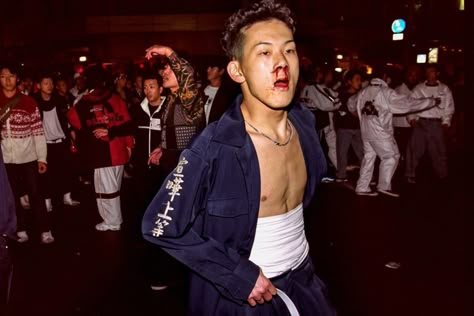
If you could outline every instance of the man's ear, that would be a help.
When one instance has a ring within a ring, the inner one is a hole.
[[[239,62],[236,60],[232,60],[234,61],[230,61],[227,66],[227,71],[232,80],[240,84],[246,81],[241,70]]]
[[[161,85],[159,89],[160,95],[161,95],[163,91],[163,87]]]

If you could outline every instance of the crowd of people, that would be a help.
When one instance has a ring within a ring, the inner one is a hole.
[[[131,71],[118,67],[109,69],[98,63],[69,79],[50,71],[37,71],[34,76],[25,75],[15,63],[0,63],[0,118],[1,126],[0,201],[1,265],[7,262],[5,238],[21,243],[27,242],[35,231],[39,231],[40,243],[54,243],[49,214],[60,203],[72,207],[79,205],[72,192],[73,181],[93,182],[98,211],[103,221],[94,226],[97,231],[119,231],[123,222],[120,199],[122,178],[132,177],[136,188],[135,204],[137,217],[143,218],[143,235],[151,244],[152,261],[170,267],[178,265],[174,258],[193,270],[190,308],[194,314],[253,313],[258,305],[259,315],[271,315],[294,302],[302,314],[333,315],[333,310],[324,298],[324,285],[313,275],[304,230],[302,211],[309,202],[319,181],[349,182],[348,171],[356,165],[360,170],[355,190],[358,195],[374,196],[380,193],[395,197],[400,196],[392,187],[392,178],[398,169],[409,184],[417,183],[417,166],[425,152],[429,155],[436,177],[441,181],[448,178],[446,139],[453,136],[453,121],[456,127],[455,137],[462,137],[462,74],[449,82],[440,82],[438,65],[427,65],[424,77],[418,65],[405,66],[402,82],[386,65],[375,66],[371,77],[364,69],[349,69],[340,74],[327,65],[299,64],[293,37],[294,23],[288,8],[271,0],[264,0],[230,17],[227,23],[223,43],[227,57],[216,57],[203,64],[207,77],[170,47],[156,44],[145,51],[150,66],[144,71]],[[151,281],[154,289],[166,289],[166,274]],[[34,227],[28,227],[24,209],[32,209]],[[262,304],[279,295],[283,300],[271,305]],[[380,162],[377,180],[374,169],[377,156]],[[0,280],[5,278],[5,270],[0,266]],[[295,279],[310,283],[302,288]]]

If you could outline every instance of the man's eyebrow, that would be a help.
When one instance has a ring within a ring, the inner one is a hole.
[[[262,41],[257,43],[252,47],[254,48],[261,45],[273,45],[273,43],[271,42]],[[294,39],[290,39],[286,41],[285,40],[284,45],[286,45],[290,43],[294,43],[295,41]]]

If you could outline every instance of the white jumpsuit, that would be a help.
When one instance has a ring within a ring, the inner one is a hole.
[[[380,190],[391,190],[391,181],[397,166],[400,155],[394,136],[392,118],[393,114],[403,114],[415,111],[421,111],[435,106],[435,100],[432,98],[415,99],[406,95],[399,94],[394,90],[388,87],[387,83],[381,79],[376,78],[371,80],[369,85],[351,98],[348,102],[348,107],[351,112],[357,112],[360,120],[364,152],[364,157],[361,164],[360,173],[356,188],[356,192],[367,192],[371,191],[370,184],[374,168],[374,164],[377,156],[381,159],[377,189]],[[367,101],[372,102],[379,115],[369,115],[363,114],[363,109]]]
[[[302,91],[300,97],[309,102],[302,102],[302,104],[311,110],[317,109],[323,111],[329,112],[329,118],[330,124],[323,129],[323,131],[328,148],[328,156],[333,166],[337,169],[336,139],[336,133],[333,121],[333,111],[337,110],[342,105],[338,98],[338,93],[322,84],[317,84],[315,85],[307,85]]]

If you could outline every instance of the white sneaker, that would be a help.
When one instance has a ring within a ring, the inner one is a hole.
[[[28,241],[29,239],[28,235],[27,235],[26,231],[21,231],[17,232],[17,238],[18,236],[17,242],[22,243],[24,243]]]
[[[28,195],[24,195],[20,197],[20,203],[23,209],[27,210],[31,209],[31,206],[29,201],[29,197]]]
[[[111,225],[104,223],[106,222],[101,222],[95,226],[95,229],[99,231],[119,231],[121,227],[119,226],[121,225]]]
[[[391,261],[387,263],[386,262],[385,267],[386,267],[390,269],[392,269],[396,270],[400,268],[401,268],[401,263],[393,261]]]
[[[169,287],[166,285],[160,285],[154,284],[150,286],[151,290],[155,291],[159,291],[167,289]]]
[[[396,197],[396,198],[400,197],[400,194],[395,192],[391,190],[386,190],[378,189],[377,191],[381,193],[392,197]]]
[[[63,199],[63,204],[69,206],[76,206],[80,205],[80,202],[72,199],[70,191],[69,193],[64,194]]]
[[[45,244],[49,244],[54,242],[54,237],[52,235],[51,231],[46,231],[48,232],[43,232],[41,235],[41,243]]]
[[[366,196],[377,196],[378,194],[378,192],[374,191],[357,191],[355,192],[357,195]]]
[[[47,199],[45,199],[45,203],[47,212],[51,212],[53,210],[52,203],[51,199],[49,198]]]

